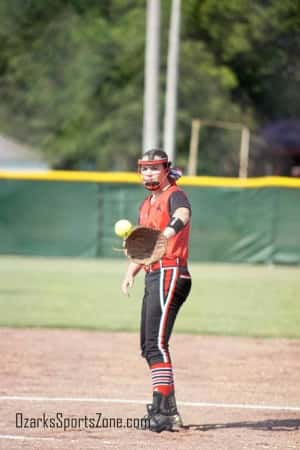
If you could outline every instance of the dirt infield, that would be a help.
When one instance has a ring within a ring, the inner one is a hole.
[[[183,335],[175,335],[171,342],[179,407],[186,426],[179,431],[158,434],[131,428],[145,412],[144,404],[151,398],[150,375],[144,361],[139,357],[138,336],[134,334],[118,333],[114,334],[71,330],[11,329],[0,329],[1,366],[0,371],[0,449],[59,449],[63,450],[130,449],[198,449],[207,450],[300,449],[300,341],[292,340],[231,338]],[[100,428],[93,427],[93,419],[95,425],[98,420]]]

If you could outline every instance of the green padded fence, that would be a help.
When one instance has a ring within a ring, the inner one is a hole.
[[[0,180],[0,253],[10,254],[64,256],[95,256],[99,229],[98,188],[96,184],[91,184],[44,181],[9,180]]]
[[[0,254],[79,257],[121,257],[121,240],[114,235],[113,225],[119,218],[126,218],[136,224],[139,204],[145,196],[145,190],[140,186],[138,178],[135,174],[91,174],[55,172],[43,174],[22,174],[0,173]],[[300,180],[271,178],[244,180],[183,177],[181,184],[191,200],[193,212],[191,234],[191,260],[195,261],[300,264]]]

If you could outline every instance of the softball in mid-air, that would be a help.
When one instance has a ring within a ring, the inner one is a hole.
[[[124,238],[128,237],[128,236],[132,230],[132,225],[129,221],[125,219],[120,219],[122,220],[117,221],[114,226],[114,230],[117,236]]]

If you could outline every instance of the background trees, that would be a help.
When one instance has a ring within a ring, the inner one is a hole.
[[[100,170],[113,170],[134,169],[136,157],[141,153],[143,101],[145,29],[145,16],[146,0],[109,0],[102,2],[95,0],[3,0],[0,4],[0,91],[1,95],[0,114],[0,132],[14,136],[39,149],[54,167],[75,168],[96,168]],[[300,5],[292,0],[185,0],[183,4],[180,57],[177,142],[177,163],[185,168],[190,134],[190,122],[193,117],[242,122],[257,130],[273,120],[300,117]],[[234,173],[240,136],[236,134],[206,129],[201,136],[201,173]],[[164,106],[165,72],[170,1],[164,0],[162,16],[161,112]],[[226,155],[227,170],[220,155]]]

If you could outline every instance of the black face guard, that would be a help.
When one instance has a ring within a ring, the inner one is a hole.
[[[145,188],[151,191],[155,191],[159,189],[160,187],[160,183],[159,181],[156,181],[152,182],[145,182],[144,185]]]

